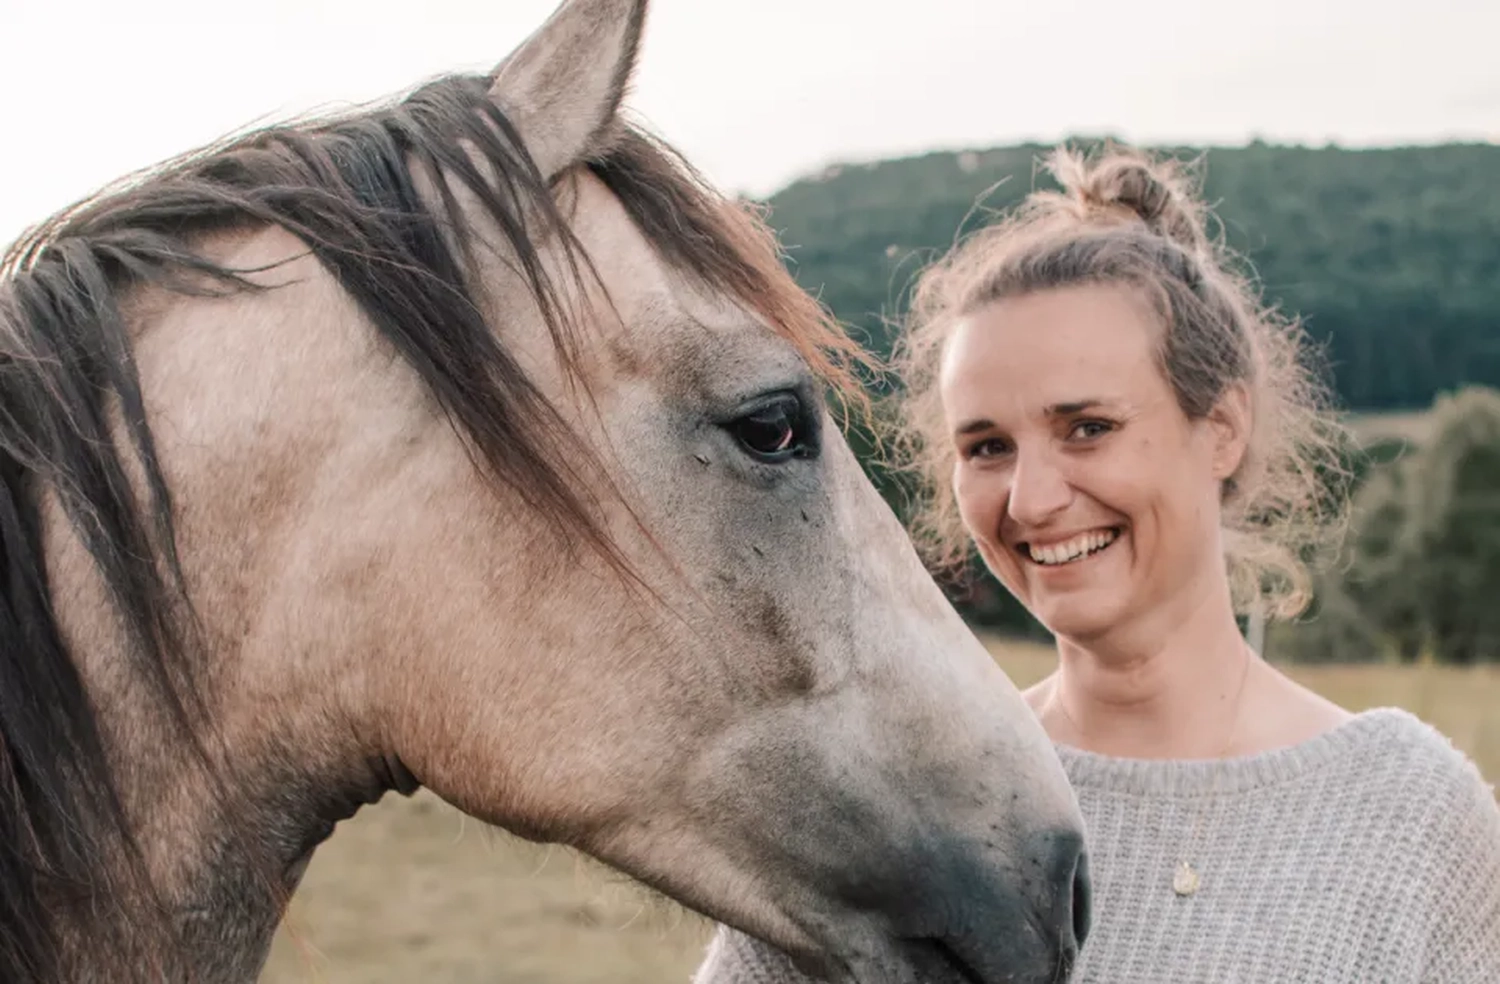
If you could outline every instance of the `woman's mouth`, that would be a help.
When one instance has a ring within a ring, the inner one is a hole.
[[[1017,548],[1026,558],[1041,566],[1056,567],[1076,563],[1101,552],[1117,540],[1123,529],[1119,527],[1108,527],[1085,532],[1061,541],[1041,546],[1026,542],[1018,543]]]

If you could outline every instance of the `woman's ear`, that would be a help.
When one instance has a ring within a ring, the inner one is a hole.
[[[1239,469],[1248,448],[1253,420],[1249,389],[1243,382],[1233,382],[1226,388],[1209,414],[1208,420],[1213,436],[1213,461],[1214,477],[1221,481],[1228,479]]]

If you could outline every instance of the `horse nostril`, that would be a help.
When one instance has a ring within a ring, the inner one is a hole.
[[[1072,885],[1072,926],[1076,945],[1081,949],[1087,937],[1091,924],[1091,887],[1088,866],[1088,858],[1086,851],[1079,854]]]
[[[1091,924],[1091,887],[1087,854],[1081,833],[1075,830],[1057,830],[1050,834],[1050,864],[1052,893],[1043,910],[1049,925],[1055,927],[1061,949],[1070,962],[1087,937]]]

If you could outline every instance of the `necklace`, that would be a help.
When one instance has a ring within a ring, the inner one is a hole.
[[[1195,810],[1191,834],[1185,851],[1180,855],[1171,880],[1172,889],[1180,898],[1195,895],[1202,883],[1201,875],[1194,862],[1198,855],[1200,833],[1204,813],[1216,797],[1223,770],[1222,763],[1232,745],[1237,732],[1244,692],[1253,658],[1251,650],[1246,646],[1244,663],[1234,700],[1234,707],[1228,735],[1223,745],[1213,760],[1215,764],[1212,786],[1204,804]],[[1083,731],[1074,720],[1061,699],[1060,689],[1056,687],[1048,702],[1056,705],[1075,732],[1082,737]]]

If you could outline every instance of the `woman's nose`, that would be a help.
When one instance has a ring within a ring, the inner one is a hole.
[[[1026,527],[1040,526],[1066,506],[1071,499],[1071,489],[1061,470],[1048,454],[1037,452],[1029,455],[1018,453],[1012,473],[1007,503],[1007,514],[1017,523]]]

